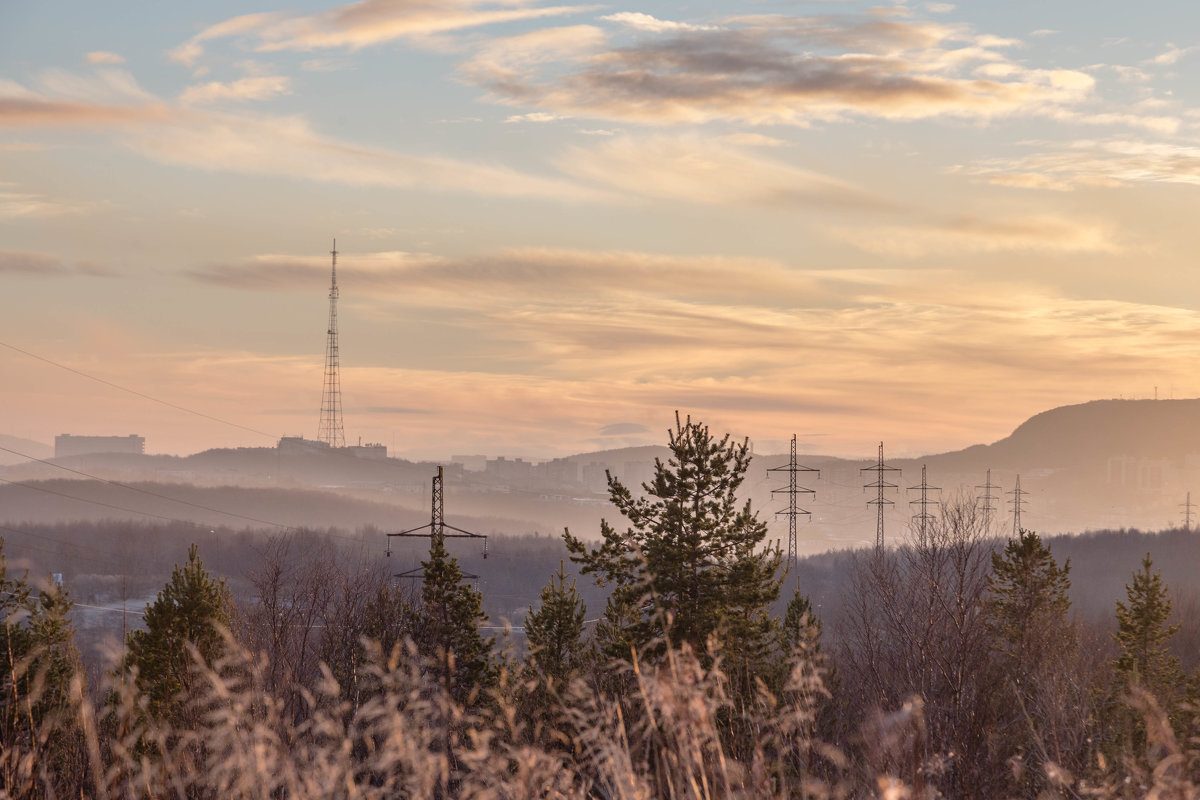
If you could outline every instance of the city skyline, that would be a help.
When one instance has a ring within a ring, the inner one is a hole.
[[[331,240],[337,237],[342,382],[346,441],[379,441],[408,459],[480,453],[541,457],[663,441],[675,409],[778,453],[797,432],[802,452],[869,458],[879,440],[902,457],[997,441],[1035,412],[1103,397],[1197,397],[1200,277],[1192,267],[1200,162],[1200,42],[1179,37],[1200,22],[1200,8],[1169,2],[1140,17],[1115,4],[782,2],[565,6],[521,1],[366,2],[220,2],[193,7],[71,3],[9,5],[0,14],[0,305],[8,324],[0,341],[108,382],[262,432],[263,436],[185,415],[2,347],[4,433],[49,443],[57,433],[143,435],[151,453],[274,444],[263,437],[318,434]]]

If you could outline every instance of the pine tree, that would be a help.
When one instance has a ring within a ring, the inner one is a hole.
[[[756,551],[766,538],[766,526],[751,509],[750,502],[739,503],[736,495],[750,463],[749,442],[731,443],[729,435],[717,441],[700,422],[681,422],[677,413],[675,429],[668,435],[671,455],[666,464],[656,459],[654,478],[642,487],[647,496],[637,497],[617,479],[609,475],[610,500],[631,525],[623,533],[602,520],[602,544],[592,550],[568,531],[563,535],[572,560],[603,584],[614,586],[605,617],[615,622],[635,616],[622,630],[610,630],[612,656],[629,658],[627,643],[641,649],[666,633],[675,645],[688,644],[702,656],[712,634],[735,650],[726,657],[755,657],[772,642],[775,624],[767,609],[779,597],[778,550]]]
[[[553,574],[549,583],[541,589],[539,606],[536,610],[531,606],[524,625],[529,649],[529,662],[540,674],[553,679],[560,684],[567,680],[583,660],[582,638],[586,607],[576,589],[574,580],[567,584],[564,564],[560,563],[559,569]]]
[[[416,641],[419,651],[434,664],[435,677],[453,699],[462,704],[468,704],[478,696],[477,690],[492,684],[494,676],[490,657],[491,645],[480,633],[479,625],[487,619],[483,612],[481,595],[463,582],[463,575],[456,559],[447,553],[442,536],[433,536],[429,559],[423,563],[422,607],[419,620]]]
[[[190,728],[197,722],[188,714],[188,700],[193,684],[192,672],[193,660],[188,647],[194,648],[206,666],[211,667],[224,653],[223,628],[228,628],[232,614],[232,599],[224,580],[213,577],[205,570],[194,544],[189,549],[187,564],[175,566],[170,579],[144,613],[145,630],[133,631],[128,635],[125,667],[137,667],[136,687],[147,699],[149,713],[158,719]]]
[[[1142,569],[1132,574],[1132,583],[1126,585],[1127,603],[1117,600],[1116,607],[1118,630],[1114,636],[1119,648],[1119,657],[1114,664],[1125,682],[1140,685],[1155,694],[1167,709],[1182,687],[1184,679],[1179,660],[1169,653],[1167,642],[1181,627],[1167,624],[1172,611],[1172,602],[1159,572],[1152,570],[1152,561],[1148,552],[1142,562]]]
[[[783,651],[790,653],[799,647],[813,654],[820,652],[820,639],[822,624],[815,614],[809,597],[797,589],[788,603],[780,630]]]
[[[1065,767],[1079,755],[1061,743],[1075,740],[1079,718],[1068,710],[1082,703],[1074,673],[1077,635],[1067,616],[1069,612],[1070,562],[1059,567],[1051,551],[1035,532],[1022,529],[1000,552],[992,552],[983,612],[994,662],[980,693],[988,699],[992,746],[996,752],[1019,757],[1021,768],[1010,773],[1014,792],[1033,798],[1047,790],[1045,760]]]
[[[1050,550],[1035,532],[1021,529],[1017,538],[1009,540],[1003,552],[992,552],[992,570],[988,578],[989,597],[986,606],[988,628],[997,649],[1011,668],[1027,672],[1036,668],[1044,659],[1049,648],[1062,648],[1066,641],[1061,634],[1069,611],[1070,561],[1059,567]]]

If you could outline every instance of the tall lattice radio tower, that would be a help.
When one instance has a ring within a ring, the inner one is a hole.
[[[318,440],[326,443],[332,447],[345,447],[345,441],[342,414],[342,402],[340,385],[337,316],[337,303],[339,292],[336,280],[337,251],[335,238],[331,252],[332,260],[331,287],[329,293],[329,318],[328,322],[324,382]]]

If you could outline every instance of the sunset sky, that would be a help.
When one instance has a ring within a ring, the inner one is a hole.
[[[320,408],[331,240],[337,238],[346,437],[384,443],[406,458],[479,453],[542,457],[663,440],[676,408],[776,453],[797,432],[806,451],[870,458],[879,439],[897,456],[936,452],[1000,439],[1031,414],[1060,405],[1108,397],[1200,395],[1200,5],[1192,2],[851,2],[717,2],[562,5],[514,0],[143,3],[9,0],[0,14],[0,341],[112,383],[259,431],[262,435],[172,410],[0,346],[0,432],[51,443],[55,434],[144,434],[149,452],[188,453],[216,446],[265,446],[280,434],[316,436]]]

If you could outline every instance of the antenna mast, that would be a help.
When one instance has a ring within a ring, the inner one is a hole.
[[[886,505],[894,505],[894,501],[885,498],[885,489],[896,489],[898,485],[883,480],[886,472],[900,472],[899,468],[887,466],[884,462],[884,449],[883,442],[880,442],[878,450],[878,460],[876,466],[862,468],[859,472],[876,472],[876,482],[864,485],[864,490],[872,488],[877,489],[877,498],[868,502],[868,505],[877,505],[876,551],[882,551],[884,543],[884,509]]]
[[[336,278],[336,264],[337,260],[336,239],[333,240],[332,259],[331,286],[329,293],[329,318],[327,332],[327,344],[320,424],[317,438],[332,447],[345,447],[345,442],[342,414],[342,404],[339,368],[340,364],[337,321],[337,301],[339,294]]]
[[[790,457],[788,465],[767,469],[768,473],[779,472],[788,472],[788,486],[772,490],[771,495],[788,494],[788,509],[777,511],[776,515],[786,515],[789,519],[789,535],[787,559],[787,569],[790,569],[795,560],[797,553],[797,516],[802,514],[811,516],[811,512],[798,507],[797,496],[800,493],[815,495],[815,491],[798,485],[798,472],[816,472],[819,480],[820,470],[797,465],[797,437],[794,433],[790,445]]]

